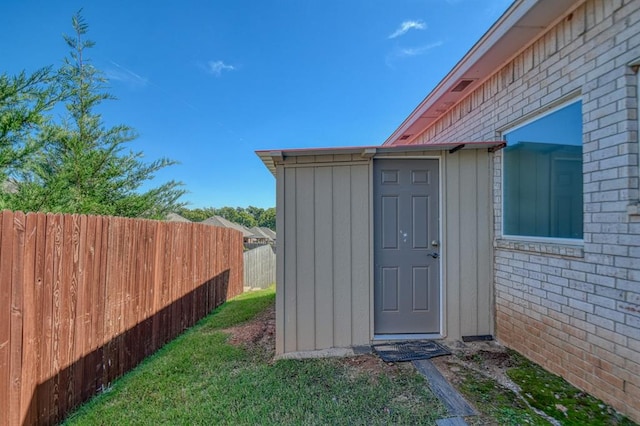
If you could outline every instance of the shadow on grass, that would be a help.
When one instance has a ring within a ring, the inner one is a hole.
[[[219,330],[234,326],[252,319],[275,301],[275,286],[271,286],[269,289],[245,293],[236,297],[223,304],[210,315],[203,320],[203,327],[212,330]]]
[[[133,369],[143,360],[192,326],[205,315],[225,302],[229,285],[229,269],[208,280],[190,292],[171,303],[159,311],[80,358],[48,379],[40,383],[35,387],[21,423],[44,425],[57,424],[65,418],[74,408],[110,387],[112,381]]]

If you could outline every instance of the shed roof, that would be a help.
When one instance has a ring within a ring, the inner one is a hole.
[[[451,70],[389,137],[382,145],[390,145],[411,143],[430,126],[471,92],[475,88],[479,86],[502,66],[529,46],[549,28],[577,8],[584,0],[516,0],[495,23]]]
[[[504,141],[491,141],[487,142],[458,142],[435,144],[407,145],[381,146],[363,146],[318,148],[288,149],[276,150],[264,150],[256,151],[256,153],[275,177],[276,171],[276,163],[281,162],[288,157],[294,157],[324,155],[355,154],[359,154],[364,158],[370,158],[378,154],[408,153],[422,151],[448,151],[451,153],[461,150],[472,149],[486,149],[493,151],[501,148],[505,145]]]

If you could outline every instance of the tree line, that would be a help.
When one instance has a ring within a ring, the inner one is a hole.
[[[31,74],[24,72],[14,76],[0,74],[0,208],[13,210],[92,214],[163,219],[167,213],[177,211],[186,205],[179,199],[186,193],[182,183],[173,180],[142,192],[142,185],[153,179],[156,172],[175,163],[172,159],[164,158],[149,162],[142,161],[142,152],[134,152],[126,149],[127,144],[137,138],[135,130],[126,125],[106,126],[101,116],[96,110],[103,102],[115,99],[106,90],[106,79],[103,73],[92,65],[86,53],[96,43],[86,38],[88,26],[79,12],[72,17],[73,35],[63,37],[70,51],[60,68],[44,67]],[[52,109],[58,110],[60,105],[64,106],[62,118],[54,119]]]
[[[276,211],[274,207],[265,209],[253,206],[245,207],[229,207],[215,208],[211,207],[190,209],[185,207],[181,208],[176,212],[185,218],[195,222],[201,222],[213,216],[220,216],[228,220],[245,226],[250,228],[256,226],[269,228],[275,231],[275,219]]]

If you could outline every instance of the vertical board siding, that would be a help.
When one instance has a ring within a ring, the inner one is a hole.
[[[478,254],[477,215],[478,207],[477,186],[469,184],[476,181],[476,175],[477,165],[475,161],[475,152],[468,153],[460,152],[463,165],[459,171],[462,184],[458,193],[460,201],[460,212],[459,221],[460,233],[464,238],[464,244],[460,244],[461,277],[460,284],[461,290],[459,308],[462,312],[460,333],[464,336],[470,336],[477,335],[478,295],[479,293],[477,275]]]
[[[477,298],[478,307],[477,312],[477,328],[474,335],[495,335],[494,328],[494,303],[493,294],[494,290],[493,281],[493,225],[493,218],[491,210],[492,190],[491,172],[492,156],[482,151],[475,151],[477,167],[476,171],[477,193],[476,225],[477,239],[477,244],[476,248],[478,257],[476,273],[478,291]]]
[[[288,291],[285,279],[285,256],[284,243],[286,240],[285,215],[285,175],[283,165],[278,165],[276,169],[276,227],[278,234],[278,243],[276,247],[276,288],[277,286],[275,306],[276,304],[276,317],[275,350],[276,354],[281,354],[285,352],[285,318],[284,320],[285,295]]]
[[[315,213],[314,192],[315,168],[299,168],[297,172],[296,201],[296,213],[297,219],[296,230],[298,259],[297,263],[298,289],[297,307],[298,311],[297,336],[297,346],[299,351],[311,350],[315,349],[315,303],[314,299],[315,293],[315,250],[316,246],[314,225],[316,217]]]
[[[465,317],[459,305],[461,294],[461,274],[460,253],[462,237],[460,230],[459,217],[461,213],[460,199],[459,195],[461,185],[459,173],[461,165],[460,155],[448,155],[442,163],[446,173],[443,185],[444,194],[440,195],[443,200],[443,222],[446,227],[442,232],[443,238],[441,242],[441,249],[443,253],[443,273],[445,310],[445,331],[448,338],[460,338],[461,321]],[[459,150],[458,154],[463,153]]]
[[[463,336],[493,335],[492,274],[491,232],[492,226],[490,188],[490,154],[480,150],[467,150],[445,156],[445,174],[446,188],[442,198],[446,202],[442,213],[446,216],[443,246],[444,251],[446,316],[447,339],[459,339]]]
[[[351,229],[352,225],[351,206],[351,188],[352,170],[350,166],[344,167],[334,167],[333,180],[333,195],[334,199],[332,236],[333,263],[334,267],[333,274],[334,313],[333,346],[338,347],[349,347],[352,341],[351,316],[351,299],[352,295],[351,276],[352,256],[351,247]],[[365,217],[363,213],[363,218],[368,217],[368,211]]]
[[[243,252],[244,276],[244,287],[248,287],[256,289],[266,288],[276,282],[276,259],[275,248],[270,245],[263,245],[247,251]]]
[[[304,167],[278,167],[278,230],[284,256],[278,260],[277,327],[277,354],[351,346],[369,342],[370,336],[370,233],[369,214],[370,180],[368,162],[355,164],[310,164]]]
[[[369,169],[368,165],[351,166],[352,173],[351,180],[351,252],[351,281],[352,291],[351,308],[352,340],[351,345],[364,345],[370,342],[371,335],[370,312],[371,308],[370,301],[371,282],[370,277],[370,247],[371,243],[369,218],[370,196],[371,192]]]
[[[333,248],[332,233],[326,231],[332,229],[333,223],[333,169],[329,167],[317,168],[315,177],[314,188],[316,212],[316,219],[314,223],[315,247],[315,268],[314,272],[315,288],[315,347],[332,347],[334,323],[333,318],[333,284],[332,280],[333,272],[332,252]]]
[[[284,301],[284,305],[280,312],[282,312],[283,325],[281,329],[276,331],[276,336],[281,335],[283,343],[283,352],[295,352],[297,348],[297,254],[296,234],[297,228],[296,203],[295,201],[297,182],[296,175],[297,169],[293,168],[284,169],[284,182],[283,186],[284,196],[287,202],[283,203],[284,207],[284,218],[283,223],[285,232],[283,238],[284,258],[286,262],[283,269],[284,279],[283,291],[276,292]]]
[[[28,213],[2,211],[0,217],[0,424],[56,424],[75,407],[106,387],[113,381],[227,299],[242,292],[242,235],[237,231],[198,224],[187,224],[95,216]]]

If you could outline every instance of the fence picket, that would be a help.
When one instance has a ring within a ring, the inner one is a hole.
[[[12,424],[57,424],[74,408],[104,387],[227,299],[242,292],[242,238],[239,232],[197,224],[179,224],[109,217],[1,211],[0,217],[0,426]]]
[[[24,244],[24,256],[22,272],[23,276],[23,283],[34,283],[34,285],[23,285],[23,323],[22,332],[23,336],[22,359],[22,365],[30,365],[37,367],[39,360],[39,341],[38,336],[40,331],[37,325],[38,294],[39,290],[36,276],[38,275],[36,261],[37,253],[37,216],[33,214],[28,214],[25,219]],[[29,407],[37,404],[36,396],[29,391],[35,387],[37,379],[37,368],[21,368],[20,393],[20,424],[30,424],[34,422],[37,413]]]
[[[21,407],[20,400],[21,392],[20,385],[22,376],[21,372],[22,368],[23,334],[23,308],[24,304],[23,297],[24,293],[22,264],[24,264],[25,224],[25,215],[21,212],[14,213],[13,228],[13,255],[12,268],[10,272],[12,285],[11,288],[11,329],[10,380],[11,380],[9,401],[10,407],[10,423],[17,424],[21,422]]]
[[[11,343],[11,274],[0,274],[0,401],[10,401],[10,365]],[[2,239],[0,242],[0,270],[5,271],[10,271],[13,258],[12,253],[12,247],[13,241],[11,228],[13,219],[11,212],[3,212],[1,217],[0,226],[0,236]],[[10,416],[9,407],[0,411],[0,424],[9,424],[9,420]]]
[[[244,286],[254,288],[265,288],[274,283],[276,279],[275,272],[276,262],[276,256],[274,248],[269,245],[264,245],[244,252],[243,256]]]

